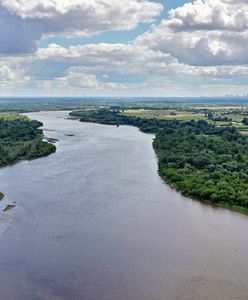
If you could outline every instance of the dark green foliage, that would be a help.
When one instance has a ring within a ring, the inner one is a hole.
[[[232,122],[232,118],[218,116],[216,117],[214,117],[210,120],[217,122]]]
[[[209,200],[215,203],[227,203],[231,205],[236,205],[248,208],[248,142],[247,137],[240,135],[235,128],[231,127],[219,128],[211,126],[204,121],[196,122],[192,121],[178,124],[168,124],[167,128],[159,131],[154,142],[154,146],[159,158],[159,169],[161,176],[180,190],[185,195],[199,198]]]
[[[244,125],[248,125],[248,118],[246,116],[242,121],[242,122]]]
[[[212,119],[214,116],[213,112],[209,111],[207,114],[208,119]]]
[[[56,151],[56,147],[53,145],[42,140],[43,136],[42,131],[43,130],[37,129],[43,124],[37,121],[31,121],[26,118],[18,117],[16,119],[12,119],[8,120],[4,119],[0,119],[0,167],[8,165],[24,159],[33,159],[39,157],[45,156],[51,153]]]
[[[192,121],[188,122],[170,121],[151,119],[145,119],[121,115],[118,110],[100,109],[102,110],[95,110],[75,112],[70,114],[79,117],[81,121],[115,125],[131,125],[139,127],[141,131],[157,133],[153,145],[159,159],[159,172],[162,177],[185,195],[221,204],[226,204],[233,207],[243,207],[248,208],[248,141],[247,137],[242,135],[233,127],[218,127],[211,125],[205,121]]]

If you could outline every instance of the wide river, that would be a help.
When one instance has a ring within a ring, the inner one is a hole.
[[[0,170],[0,189],[6,196],[0,208],[15,201],[17,206],[9,212],[0,212],[0,300],[8,300],[78,299],[83,300],[227,300],[248,299],[248,216],[203,204],[183,197],[163,182],[157,173],[157,162],[152,146],[153,136],[139,132],[137,128],[125,126],[120,127],[91,124],[65,119],[67,112],[40,112],[29,115],[43,122],[46,135],[58,139],[57,152],[47,157],[31,161],[25,161]]]

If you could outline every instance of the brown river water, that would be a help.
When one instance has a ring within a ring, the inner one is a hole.
[[[56,299],[109,300],[224,300],[248,299],[248,216],[220,208],[216,208],[184,197],[163,182],[157,172],[157,160],[151,145],[154,136],[139,132],[137,128],[125,126],[119,127],[85,123],[65,119],[67,112],[40,112],[28,115],[43,122],[46,135],[58,139],[56,153],[44,158],[31,161],[25,161],[0,170],[0,189],[6,196],[0,205],[0,300]],[[3,207],[16,201],[16,207],[8,212],[2,212]]]

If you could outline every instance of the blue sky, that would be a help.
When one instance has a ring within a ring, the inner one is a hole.
[[[127,0],[123,2],[116,0],[56,0],[52,2],[19,0],[0,1],[0,78],[0,95],[16,96],[21,95],[116,96],[219,96],[227,94],[248,94],[247,82],[248,74],[247,62],[248,32],[247,0],[197,0],[193,1],[173,0]]]
[[[150,28],[151,24],[138,24],[134,30],[128,31],[111,31],[102,33],[102,34],[87,38],[63,38],[63,36],[54,37],[46,39],[39,41],[39,47],[47,47],[49,44],[54,42],[62,45],[66,47],[73,45],[93,43],[101,43],[105,42],[112,43],[125,43],[130,42],[137,37],[142,34],[146,32]],[[155,2],[162,4],[164,8],[160,15],[156,17],[153,23],[158,23],[164,18],[168,18],[168,12],[172,9],[181,6],[186,3],[191,1],[183,0],[178,0],[162,1],[156,0]]]

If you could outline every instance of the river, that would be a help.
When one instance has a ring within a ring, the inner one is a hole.
[[[137,128],[125,126],[116,127],[85,123],[66,119],[67,112],[39,112],[28,115],[43,122],[46,135],[58,139],[56,153],[44,158],[31,161],[25,161],[0,170],[0,189],[6,196],[0,207],[16,201],[16,207],[9,211],[0,213],[0,300],[48,299],[113,300],[226,300],[248,299],[248,216],[220,208],[216,208],[184,197],[163,182],[157,172],[157,162],[152,146],[153,135],[141,133]]]

